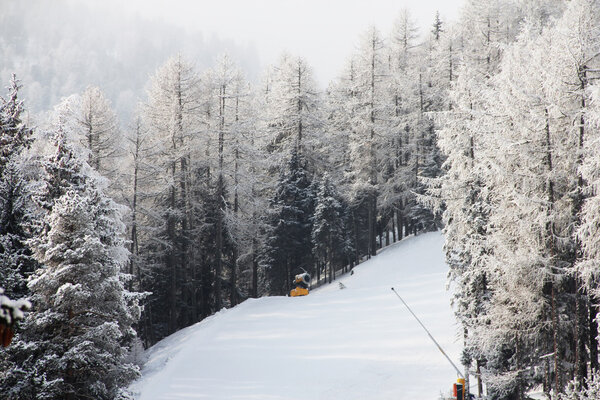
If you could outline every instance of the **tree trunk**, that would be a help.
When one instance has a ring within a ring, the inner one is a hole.
[[[139,136],[140,132],[139,120],[136,129],[136,136],[134,152],[134,173],[132,203],[131,241],[130,246],[130,252],[131,252],[129,273],[137,281],[139,286],[138,290],[143,291],[141,283],[141,273],[138,265],[137,276],[135,275],[135,265],[137,260],[136,257],[138,253],[139,245],[138,247],[137,224],[137,210],[138,188],[139,158],[140,140]],[[133,278],[129,282],[129,291],[133,291]]]
[[[403,212],[403,206],[402,201],[400,201],[399,206],[397,210],[397,219],[398,239],[399,241],[403,239],[404,235],[404,230],[403,232],[404,227]]]
[[[170,188],[170,209],[167,216],[167,235],[170,246],[167,250],[167,269],[170,274],[169,305],[169,333],[174,333],[177,329],[177,303],[176,299],[177,287],[177,270],[175,250],[176,248],[175,220],[173,213],[176,207],[175,196],[175,187]],[[175,165],[173,162],[172,171],[173,179],[175,179]]]
[[[302,136],[303,132],[302,113],[302,92],[301,94],[302,86],[302,75],[301,66],[298,62],[298,71],[297,69],[298,74],[297,79],[298,77],[298,102],[297,106],[298,116],[298,127],[297,146],[297,150],[298,154],[302,154]]]
[[[358,236],[358,231],[356,223],[356,216],[355,211],[352,211],[352,216],[354,239],[355,260],[356,264],[360,263],[359,243]]]
[[[258,298],[258,258],[256,254],[257,242],[255,238],[253,238],[252,243],[252,280],[251,297]]]
[[[216,244],[216,257],[215,280],[215,306],[217,311],[222,308],[222,292],[221,277],[223,269],[223,218],[223,210],[221,210],[221,203],[224,196],[223,158],[224,142],[225,116],[225,101],[226,89],[225,85],[220,85],[219,108],[219,126],[218,149],[218,165],[219,171],[217,187],[217,205]]]
[[[480,360],[476,360],[476,366],[477,380],[478,394],[478,398],[482,398],[483,396],[483,385],[481,377],[481,364]]]
[[[290,267],[289,262],[289,258],[287,258],[285,268],[286,266],[285,277],[286,275],[285,283],[285,287],[286,291],[284,295],[289,295],[289,294],[291,290],[291,280],[292,280]]]
[[[391,223],[392,221],[392,234],[393,242],[394,244],[397,240],[396,231],[396,211],[394,208],[392,211]]]
[[[576,289],[575,298],[576,303],[575,312],[575,377],[577,381],[585,387],[585,379],[587,376],[587,352],[586,345],[588,342],[586,336],[587,332],[587,321],[588,309],[583,295]],[[575,285],[579,286],[578,281]]]
[[[590,360],[590,369],[592,373],[599,371],[598,350],[598,329],[597,320],[599,309],[597,305],[597,299],[593,296],[590,298],[589,315],[588,323],[589,327],[589,338]]]
[[[553,353],[554,365],[554,393],[556,394],[561,393],[560,388],[560,369],[558,353],[558,321],[556,305],[556,300],[555,285],[551,282],[551,298],[552,320],[552,325],[553,333],[552,337],[553,343],[553,347],[554,355]]]
[[[369,178],[369,182],[372,186],[369,201],[368,219],[369,231],[369,256],[376,256],[376,229],[377,207],[377,195],[376,191],[377,179],[377,161],[375,127],[375,102],[376,94],[375,92],[376,44],[375,36],[372,39],[372,47],[370,79],[370,84],[371,88],[370,95],[370,144],[369,149],[370,153]]]
[[[554,230],[551,222],[547,222],[546,233],[547,247],[550,253],[551,263],[549,267],[550,271],[549,283],[551,287],[551,306],[552,332],[553,353],[554,367],[554,390],[556,395],[561,392],[560,379],[559,343],[558,320],[556,300],[556,287],[553,275],[555,274],[553,261],[556,255],[554,239]],[[548,111],[546,108],[546,123],[545,127],[546,139],[546,157],[545,162],[550,175],[553,170],[553,164],[551,140]],[[554,186],[552,179],[548,179],[547,183],[548,209],[548,214],[550,214],[555,201]]]
[[[220,209],[221,201],[223,194],[223,177],[220,172],[218,179],[217,199],[218,209],[216,210],[217,214],[216,229],[216,253],[215,280],[214,284],[215,298],[215,307],[218,312],[222,307],[222,291],[221,278],[223,267],[223,219],[222,210]]]

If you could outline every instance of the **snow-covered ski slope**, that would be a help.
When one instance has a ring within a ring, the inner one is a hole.
[[[448,393],[457,376],[455,371],[391,290],[392,286],[396,289],[455,362],[459,363],[460,341],[450,304],[450,294],[445,290],[447,269],[442,252],[443,238],[440,233],[431,233],[406,239],[381,251],[379,255],[355,268],[355,273],[338,279],[346,286],[342,290],[337,282],[313,291],[306,297],[273,297],[249,300],[234,308],[220,313],[163,340],[148,351],[148,360],[141,379],[130,387],[142,400],[197,399],[223,400],[227,399],[370,400],[398,399],[435,400]]]

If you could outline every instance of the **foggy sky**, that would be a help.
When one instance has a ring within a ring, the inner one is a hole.
[[[168,21],[192,31],[201,31],[207,36],[216,35],[223,39],[233,40],[244,46],[250,46],[257,51],[262,67],[274,63],[283,51],[306,58],[311,65],[320,84],[324,86],[339,73],[358,41],[359,35],[373,24],[385,34],[391,29],[394,20],[402,8],[408,8],[422,32],[430,30],[437,9],[445,20],[455,20],[463,0],[219,0],[208,1],[186,0],[132,0],[125,2],[111,0],[104,6],[113,7],[120,3],[124,11],[153,19]]]

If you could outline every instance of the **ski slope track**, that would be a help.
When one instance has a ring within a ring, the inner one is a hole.
[[[139,379],[130,388],[140,400],[199,399],[223,400],[227,399],[370,400],[395,399],[434,400],[447,395],[457,376],[454,369],[391,290],[395,288],[458,366],[461,349],[457,326],[450,304],[450,293],[445,290],[447,269],[442,251],[443,236],[438,232],[408,238],[383,250],[374,258],[357,266],[353,275],[347,274],[331,284],[313,291],[306,297],[270,297],[248,300],[232,309],[222,311],[204,321],[171,335],[147,351],[148,360]]]

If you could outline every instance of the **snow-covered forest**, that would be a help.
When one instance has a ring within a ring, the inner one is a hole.
[[[124,388],[139,375],[142,351],[167,336],[249,298],[288,294],[295,274],[307,271],[314,279],[327,282],[405,236],[442,229],[456,316],[464,336],[463,364],[480,398],[523,400],[532,389],[554,399],[597,399],[600,388],[598,327],[600,289],[600,0],[467,0],[457,21],[445,21],[436,13],[421,36],[409,10],[400,10],[389,32],[373,27],[354,40],[357,48],[337,77],[321,90],[306,58],[286,53],[255,80],[237,58],[244,51],[224,52],[209,66],[196,64],[185,51],[165,58],[146,82],[131,82],[136,88],[90,86],[63,98],[42,85],[46,60],[36,60],[30,76],[8,78],[0,102],[0,288],[0,324],[15,332],[10,346],[0,350],[0,394],[8,399],[109,399],[129,397]],[[15,58],[25,46],[6,23],[0,26],[0,55]],[[107,90],[119,97],[119,109],[108,99]],[[139,100],[131,94],[142,85],[147,89]]]

